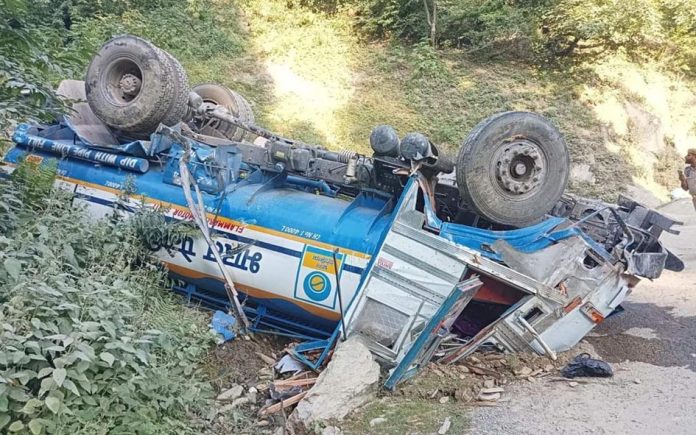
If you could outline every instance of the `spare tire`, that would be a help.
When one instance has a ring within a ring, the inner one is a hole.
[[[185,73],[178,63],[166,53],[144,39],[130,35],[122,35],[114,38],[105,43],[91,61],[88,68],[85,82],[86,98],[93,112],[106,124],[113,128],[132,135],[144,137],[155,131],[160,122],[171,126],[180,121],[186,111],[186,103],[188,99],[188,88]]]
[[[255,118],[249,102],[239,94],[223,85],[215,83],[203,83],[194,86],[192,90],[202,98],[204,105],[213,107],[218,105],[226,108],[234,116],[245,123],[254,124]],[[241,141],[245,139],[249,139],[250,133],[243,129],[233,124],[221,121],[217,119],[205,119],[193,120],[199,126],[199,133],[215,136],[219,135],[233,141]]]
[[[548,120],[537,114],[526,112],[504,112],[492,116],[479,123],[465,140],[458,154],[456,172],[457,182],[461,197],[470,209],[491,222],[520,227],[538,222],[551,210],[561,197],[566,187],[569,174],[570,157],[563,136]]]

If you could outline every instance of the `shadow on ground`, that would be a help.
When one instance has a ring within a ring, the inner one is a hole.
[[[619,315],[611,317],[595,329],[595,333],[585,339],[595,347],[599,354],[610,362],[621,362],[626,360],[642,362],[664,367],[681,366],[696,372],[696,340],[694,340],[694,331],[696,331],[696,316],[681,317],[672,315],[671,307],[663,307],[648,303],[623,303],[626,311]],[[642,336],[628,331],[635,328],[648,329],[653,333]]]

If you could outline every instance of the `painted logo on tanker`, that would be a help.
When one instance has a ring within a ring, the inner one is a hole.
[[[296,280],[294,298],[332,309],[335,308],[336,300],[336,274],[340,278],[345,258],[345,254],[337,253],[335,262],[338,268],[334,265],[334,255],[332,251],[310,246],[306,246],[303,251],[301,260],[298,268]]]

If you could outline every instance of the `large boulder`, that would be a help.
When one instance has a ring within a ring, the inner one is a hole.
[[[309,428],[315,421],[340,420],[357,408],[363,405],[373,398],[378,384],[380,373],[380,367],[369,350],[360,337],[354,336],[343,342],[339,343],[326,369],[321,373],[313,387],[298,405],[290,417],[291,423]]]

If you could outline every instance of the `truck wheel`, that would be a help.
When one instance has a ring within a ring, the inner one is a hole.
[[[87,71],[85,86],[87,100],[93,112],[105,123],[115,129],[137,136],[145,137],[154,131],[159,124],[163,122],[171,126],[181,119],[180,113],[185,113],[188,90],[183,69],[178,70],[177,62],[172,60],[170,56],[144,39],[130,35],[123,35],[112,39],[105,43],[91,61]]]
[[[176,92],[172,105],[165,116],[160,122],[168,126],[174,125],[181,121],[186,117],[188,109],[189,90],[188,79],[185,70],[179,61],[166,51],[160,49],[161,53],[168,58],[173,70],[173,74]]]
[[[538,222],[551,210],[561,197],[567,185],[570,160],[565,142],[560,132],[546,119],[536,114],[527,112],[504,112],[492,116],[479,123],[465,140],[458,154],[456,171],[457,181],[461,197],[470,208],[487,220],[501,224],[522,227]]]
[[[200,96],[203,100],[203,104],[212,107],[219,105],[224,107],[229,110],[232,115],[249,124],[253,124],[255,120],[251,107],[247,100],[239,94],[222,85],[214,83],[205,83],[194,86],[192,90]],[[226,138],[233,141],[243,141],[250,133],[232,124],[215,119],[195,120],[199,127],[199,132],[202,134],[214,135],[209,131],[205,131],[211,129]]]

